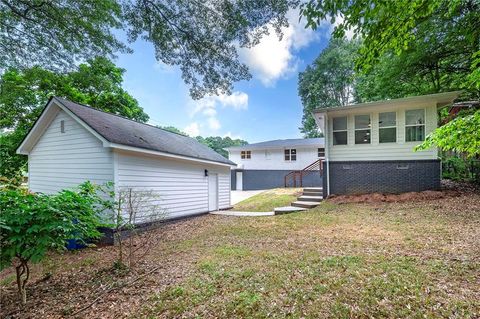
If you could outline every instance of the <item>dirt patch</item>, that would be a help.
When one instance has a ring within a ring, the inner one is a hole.
[[[362,203],[401,202],[413,202],[431,200],[436,200],[445,198],[456,197],[471,193],[479,192],[478,187],[472,184],[461,183],[457,183],[450,181],[442,182],[442,189],[438,191],[432,191],[430,190],[418,192],[411,192],[399,194],[374,193],[368,194],[344,195],[330,195],[327,200],[333,203],[339,204],[352,203]]]

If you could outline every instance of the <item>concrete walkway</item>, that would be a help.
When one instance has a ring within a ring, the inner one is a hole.
[[[232,190],[231,193],[231,205],[234,205],[240,202],[253,196],[268,190],[256,190],[240,191]]]
[[[272,216],[276,214],[273,212],[248,212],[234,211],[226,210],[224,211],[218,211],[210,212],[210,214],[219,215],[232,216],[245,217],[249,217],[268,216]]]

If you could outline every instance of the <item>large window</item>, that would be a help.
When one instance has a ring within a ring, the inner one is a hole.
[[[318,148],[318,157],[321,158],[325,157],[325,148]]]
[[[346,116],[342,117],[333,118],[333,145],[346,145],[347,143],[347,117]]]
[[[251,151],[241,151],[241,159],[251,159]]]
[[[386,112],[384,113],[379,113],[379,142],[382,143],[389,143],[396,142],[396,112]]]
[[[297,158],[296,153],[296,149],[285,149],[284,153],[285,157],[285,161],[296,161]]]
[[[370,115],[356,115],[355,118],[355,144],[370,144],[371,138],[371,128]]]
[[[423,141],[425,138],[425,109],[415,109],[413,110],[407,110],[405,113],[405,142],[419,141]]]

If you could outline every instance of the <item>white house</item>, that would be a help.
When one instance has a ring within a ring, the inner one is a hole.
[[[230,207],[230,167],[235,164],[192,138],[166,131],[153,126],[133,121],[119,116],[104,112],[54,96],[48,103],[40,116],[17,150],[17,153],[28,155],[29,189],[34,192],[53,193],[63,189],[74,187],[87,180],[98,184],[113,181],[117,193],[123,189],[135,189],[152,191],[159,195],[160,205],[165,211],[168,219],[184,217]],[[139,224],[144,221],[140,217]]]
[[[229,154],[229,159],[237,164],[237,168],[232,171],[232,189],[241,190],[249,190],[266,189],[285,186],[285,178],[288,174],[287,181],[288,186],[293,186],[294,182],[298,186],[322,186],[322,181],[319,169],[319,159],[323,159],[325,154],[323,138],[310,138],[308,139],[289,139],[268,141],[240,146],[226,148]],[[295,181],[293,172],[300,172],[306,168],[308,168],[306,172],[302,175],[302,183],[297,175]]]
[[[415,152],[414,147],[422,142],[428,134],[437,128],[437,110],[450,104],[459,96],[460,92],[443,93],[351,105],[343,107],[322,108],[314,111],[314,117],[320,129],[325,135],[325,157],[323,189],[324,196],[332,194],[367,193],[376,192],[395,193],[436,189],[440,188],[441,166],[437,149],[433,148],[428,150]]]

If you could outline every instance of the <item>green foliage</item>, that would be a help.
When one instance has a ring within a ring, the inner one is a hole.
[[[112,56],[116,50],[126,51],[125,45],[115,38],[112,31],[122,27],[122,8],[118,0],[104,0],[100,1],[92,0],[39,1],[1,0],[0,5],[0,57],[0,69],[14,67],[24,68],[38,65],[50,69],[73,69],[76,62],[92,58],[96,56]]]
[[[298,6],[298,0],[257,1],[245,0],[232,1],[228,0],[202,2],[187,0],[133,0],[129,1],[117,0],[91,0],[39,1],[1,0],[0,5],[0,57],[0,69],[13,67],[26,68],[36,65],[52,70],[75,68],[75,63],[98,56],[109,57],[117,51],[130,51],[113,34],[113,30],[121,29],[127,33],[127,39],[130,43],[140,39],[153,43],[156,59],[163,64],[179,66],[185,83],[190,86],[190,95],[197,99],[206,95],[230,93],[234,82],[251,78],[247,66],[238,60],[238,47],[250,47],[257,44],[262,36],[274,32],[281,36],[283,27],[287,26],[286,15],[289,9]]]
[[[334,36],[341,39],[347,31],[351,31],[362,40],[356,60],[357,75],[356,92],[358,100],[368,101],[401,97],[462,89],[466,91],[465,98],[473,99],[480,98],[480,3],[475,0],[409,0],[387,1],[376,0],[356,1],[324,0],[311,0],[301,6],[301,15],[307,19],[307,27],[317,28],[322,20],[331,19],[333,23],[336,17],[342,17],[342,21],[335,27]],[[454,150],[474,156],[478,153],[478,130],[477,115],[463,117],[437,130],[417,149],[423,149],[435,145],[446,150]]]
[[[83,241],[96,238],[101,235],[97,228],[102,225],[102,213],[107,207],[100,193],[101,189],[87,181],[79,186],[77,190],[64,190],[55,195],[37,194],[30,193],[24,190],[12,188],[0,190],[0,205],[2,209],[0,220],[0,270],[15,264],[17,271],[17,284],[24,303],[26,300],[25,287],[29,274],[29,263],[35,263],[43,260],[49,251],[64,249],[66,241],[73,238]]]
[[[248,143],[249,142],[239,139],[233,139],[227,136],[227,137],[214,136],[203,138],[205,137],[197,136],[196,139],[201,143],[211,148],[218,153],[227,158],[228,158],[228,152],[223,149],[232,146],[238,146],[247,145]]]
[[[480,110],[477,110],[475,113],[462,116],[461,115],[444,125],[428,135],[423,143],[417,146],[414,150],[423,150],[432,147],[437,147],[447,151],[453,151],[459,153],[463,153],[470,157],[480,156]]]
[[[26,157],[15,153],[16,149],[43,109],[50,96],[54,95],[66,98],[81,103],[87,104],[98,109],[120,115],[139,121],[144,122],[148,121],[148,116],[138,104],[136,100],[122,88],[123,76],[125,70],[117,67],[110,60],[103,58],[96,58],[78,66],[78,70],[67,73],[57,73],[38,67],[29,68],[21,71],[14,69],[7,70],[0,78],[0,130],[6,130],[0,137],[0,176],[12,177],[16,174],[20,174],[26,165]]]
[[[312,115],[314,109],[325,107],[343,106],[354,102],[355,89],[354,86],[354,63],[359,45],[359,41],[348,41],[344,39],[331,39],[328,45],[311,65],[307,67],[305,71],[299,74],[298,86],[298,90],[303,106],[303,112],[301,132],[307,137],[319,137],[320,133]]]
[[[455,155],[443,155],[442,158],[442,177],[448,179],[460,181],[467,181],[480,182],[480,160],[469,158],[465,159],[459,156]]]

